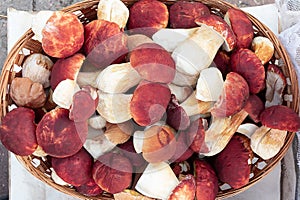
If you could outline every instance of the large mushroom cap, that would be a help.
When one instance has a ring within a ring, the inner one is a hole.
[[[38,147],[35,135],[36,126],[34,122],[35,116],[34,111],[28,108],[19,107],[6,114],[6,116],[2,119],[2,123],[0,127],[0,139],[3,145],[10,151],[17,155],[23,156],[27,156],[33,153],[36,149]]]
[[[289,107],[281,105],[275,105],[277,106],[272,106],[265,109],[260,115],[260,119],[262,124],[267,127],[275,129],[284,130],[288,131],[293,132],[299,131],[300,127],[300,119],[297,113]]]
[[[86,139],[88,132],[88,126],[87,122],[80,122],[76,123],[69,119],[69,111],[65,109],[61,108],[56,109],[52,110],[46,114],[44,116],[37,126],[36,132],[37,142],[48,155],[55,157],[61,158],[71,156],[78,152],[82,147]]]
[[[79,186],[84,184],[88,182],[90,180],[91,176],[93,161],[92,157],[83,147],[80,151],[73,155],[69,157],[63,158],[56,158],[52,157],[51,160],[52,166],[58,176],[66,182],[75,186]]]
[[[195,19],[210,15],[210,11],[208,7],[205,5],[199,2],[178,1],[173,4],[170,8],[170,26],[173,28],[189,28],[196,27],[199,26],[195,23]]]
[[[55,11],[52,15],[48,20],[42,31],[42,46],[44,51],[49,55],[53,57],[60,58],[65,58],[72,55],[78,51],[79,51],[82,46],[84,42],[84,31],[83,24],[79,20],[76,15],[72,13],[68,13],[60,11]]]

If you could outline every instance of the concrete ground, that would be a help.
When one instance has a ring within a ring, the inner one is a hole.
[[[3,65],[7,54],[6,48],[7,48],[6,24],[7,22],[6,16],[6,12],[7,8],[12,7],[16,9],[24,10],[28,11],[49,10],[57,10],[61,8],[72,4],[81,0],[46,0],[48,1],[42,0],[1,0],[0,3],[0,69]],[[0,200],[4,200],[8,199],[8,156],[7,152],[0,142]],[[226,0],[229,2],[237,5],[241,7],[250,6],[261,5],[263,4],[274,3],[274,0]]]

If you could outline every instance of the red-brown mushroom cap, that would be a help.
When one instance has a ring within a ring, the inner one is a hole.
[[[194,163],[194,169],[196,185],[196,196],[197,200],[213,200],[215,199],[218,192],[218,179],[214,170],[210,164],[203,160],[195,160]]]
[[[205,130],[203,126],[203,122],[202,118],[199,118],[199,119],[192,122],[189,128],[185,131],[186,137],[186,142],[189,147],[196,153],[205,152],[206,150],[204,142],[205,136]]]
[[[228,25],[224,19],[216,15],[212,14],[213,15],[204,16],[200,17],[195,20],[196,24],[200,25],[204,25],[208,26],[212,28],[222,37],[223,37],[225,42],[223,46],[226,51],[230,51],[234,49],[236,45],[236,37],[230,26]]]
[[[173,28],[191,28],[199,26],[195,23],[195,19],[210,15],[210,11],[208,7],[205,5],[199,2],[178,1],[173,4],[170,8],[170,26]]]
[[[215,117],[227,117],[232,115],[240,111],[244,106],[249,96],[249,89],[248,85],[246,81],[243,77],[238,74],[234,72],[229,72],[231,73],[227,74],[226,79],[224,83],[224,88],[220,98],[215,104],[211,111],[211,114]]]
[[[196,184],[194,176],[189,174],[190,175],[186,175],[174,189],[168,198],[168,200],[178,200],[182,199],[187,200],[194,200],[196,191]]]
[[[82,185],[86,183],[90,180],[92,173],[93,158],[92,157],[83,147],[80,151],[73,155],[69,157],[63,158],[58,158],[52,157],[51,159],[51,163],[53,168],[59,177],[66,182],[74,186],[78,186]]]
[[[59,83],[64,80],[68,79],[72,80],[76,80],[78,74],[83,63],[85,59],[85,57],[83,54],[77,53],[68,58],[62,59],[57,60],[53,66],[51,74],[50,83],[52,90],[54,90]]]
[[[225,19],[230,25],[232,29],[236,36],[237,42],[237,48],[249,48],[252,42],[254,35],[254,30],[252,24],[250,20],[244,12],[240,10],[233,8],[231,8],[226,12]]]
[[[84,50],[86,54],[88,60],[98,68],[103,68],[111,64],[118,63],[122,62],[125,58],[125,54],[128,53],[127,44],[127,38],[125,34],[121,31],[119,27],[116,23],[104,20],[98,19],[100,20],[94,20],[87,24],[84,29],[85,33],[85,37]]]
[[[139,85],[135,90],[132,99],[130,103],[130,108],[131,114],[136,123],[142,126],[147,126],[155,123],[159,121],[163,116],[166,111],[166,109],[171,97],[171,92],[167,85],[162,84],[158,83],[154,83],[143,81]]]
[[[38,147],[35,134],[36,126],[34,121],[35,119],[35,114],[32,109],[21,107],[17,107],[19,108],[14,109],[6,114],[3,118],[1,122],[0,131],[0,139],[3,145],[10,151],[17,155],[23,156],[27,156],[33,153],[36,149]]]
[[[62,158],[74,155],[76,153],[81,149],[86,139],[88,132],[88,126],[87,122],[79,122],[75,123],[75,122],[69,119],[69,110],[61,108],[56,109],[52,110],[46,114],[44,116],[37,126],[36,132],[37,142],[48,155],[59,158]]]
[[[70,109],[70,113],[69,118],[74,121],[77,122],[83,122],[87,120],[89,118],[95,113],[98,103],[98,97],[97,93],[94,89],[89,87],[86,87],[81,90],[77,92],[73,95],[73,102]]]
[[[67,13],[60,11],[56,11],[48,20],[45,26],[42,31],[42,47],[45,52],[49,55],[53,57],[60,58],[65,58],[72,55],[81,49],[84,42],[84,27],[75,14],[71,13]]]
[[[150,28],[151,29],[146,29],[146,33],[151,35],[158,29],[167,27],[168,22],[169,18],[169,14],[167,6],[163,3],[159,1],[155,0],[142,0],[133,4],[133,5],[130,9],[130,13],[128,23],[128,29]],[[144,30],[138,30],[138,32],[142,31]]]
[[[96,183],[92,177],[90,177],[90,180],[84,184],[74,188],[77,190],[75,191],[79,192],[79,193],[89,197],[96,196],[97,196],[103,193],[103,191]]]
[[[265,71],[264,67],[259,59],[255,54],[255,53],[248,49],[239,49],[238,51],[234,52],[231,56],[231,67],[232,71],[237,73],[244,77],[246,80],[249,86],[250,93],[255,94],[259,93],[265,86]]]
[[[253,153],[250,146],[250,139],[243,135],[235,134],[231,139],[223,151],[216,155],[214,162],[214,166],[216,170],[218,176],[221,181],[229,184],[232,188],[237,189],[242,187],[249,182],[251,164],[248,162],[253,158]]]
[[[245,110],[253,121],[257,123],[260,121],[259,117],[261,112],[265,109],[264,103],[262,101],[258,96],[254,95],[250,95],[243,109]]]
[[[171,56],[169,52],[168,52],[159,45],[154,43],[146,43],[141,45],[140,45],[131,52],[130,59],[131,66],[139,73],[141,77],[148,81],[164,83],[169,83],[174,80],[176,70],[175,69],[175,63]]]
[[[107,154],[100,156],[94,164],[92,174],[93,174],[93,178],[98,185],[105,191],[114,194],[122,191],[130,186],[132,179],[132,166],[130,162],[130,160],[123,156],[115,153],[107,153]]]
[[[218,51],[213,61],[216,66],[221,72],[223,76],[224,80],[226,76],[230,71],[230,58],[229,54],[225,51],[221,50],[222,51]]]
[[[272,106],[265,109],[260,115],[260,119],[262,124],[267,127],[275,129],[284,130],[288,131],[293,132],[299,131],[300,127],[300,119],[297,113],[289,107],[281,105],[275,105],[277,106]]]
[[[191,157],[193,155],[194,151],[190,148],[189,149],[189,144],[188,146],[186,140],[187,135],[184,131],[177,133],[176,138],[176,150],[174,154],[170,160],[168,161],[173,162],[181,162],[185,161]]]
[[[184,130],[188,128],[190,124],[190,120],[189,117],[185,111],[179,104],[174,94],[172,94],[171,97],[171,99],[167,108],[167,117],[166,121],[168,125],[169,125],[176,130]]]

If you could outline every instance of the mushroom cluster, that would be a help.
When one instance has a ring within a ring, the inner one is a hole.
[[[59,11],[48,13],[48,20],[33,29],[43,48],[43,53],[35,53],[27,57],[23,64],[21,76],[13,79],[9,88],[9,94],[16,107],[3,118],[0,128],[0,138],[3,145],[12,152],[21,156],[39,156],[50,161],[53,180],[58,184],[73,188],[84,196],[98,196],[104,192],[112,194],[117,199],[195,199],[214,200],[223,182],[235,189],[243,187],[249,182],[253,156],[267,160],[275,156],[284,144],[286,135],[300,130],[300,120],[296,112],[284,104],[283,97],[288,81],[279,66],[274,62],[275,58],[274,46],[267,37],[256,35],[251,22],[243,11],[233,8],[224,13],[211,12],[210,8],[199,2],[179,1],[170,6],[156,0],[139,0],[129,8],[120,0],[101,0],[98,5],[97,19],[83,25],[75,14]]]

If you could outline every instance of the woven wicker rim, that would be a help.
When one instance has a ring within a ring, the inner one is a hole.
[[[38,52],[42,52],[41,43],[31,39],[35,34],[29,29],[17,42],[9,53],[3,67],[0,82],[0,94],[1,98],[0,113],[0,118],[6,115],[8,107],[12,102],[8,94],[8,87],[14,77],[19,76],[13,69],[15,64],[20,67],[26,56],[21,53],[24,48],[29,49],[31,53]],[[280,58],[284,63],[283,73],[289,78],[292,84],[287,87],[287,94],[292,94],[292,102],[285,102],[286,104],[297,112],[299,111],[299,94],[297,77],[289,58],[283,46],[269,28],[267,27],[250,14],[247,14],[254,26],[258,35],[262,35],[268,37],[273,42],[277,56],[276,57]],[[112,195],[104,193],[103,195],[96,197],[87,197],[80,194],[73,189],[68,187],[57,185],[49,176],[49,164],[40,159],[41,163],[37,168],[32,164],[36,158],[32,156],[16,156],[19,161],[31,174],[52,187],[71,196],[83,199],[113,199]],[[257,164],[254,165],[252,169],[253,176],[248,184],[241,188],[237,189],[230,189],[218,192],[217,199],[223,199],[234,195],[246,190],[268,174],[284,156],[292,143],[295,133],[288,133],[285,144],[276,156],[266,162],[266,166],[262,169],[258,169]],[[82,23],[86,23],[93,19],[96,19],[96,11],[99,0],[87,0],[62,9],[65,12],[73,12],[77,14]],[[212,11],[223,14],[230,8],[237,8],[235,6],[221,0],[195,0],[203,3],[210,7]],[[138,0],[122,0],[128,7]],[[160,0],[167,5],[171,5],[177,1],[175,0]]]

